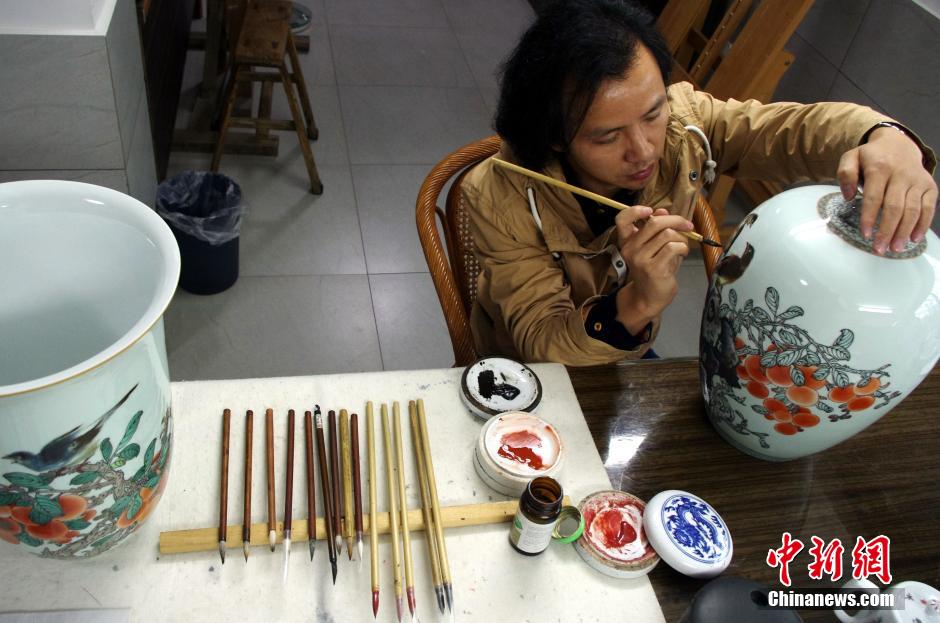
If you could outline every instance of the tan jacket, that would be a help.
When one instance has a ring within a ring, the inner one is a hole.
[[[633,351],[620,350],[588,336],[583,325],[585,308],[619,284],[614,263],[619,259],[612,228],[599,237],[593,235],[573,194],[496,166],[488,158],[466,176],[462,190],[469,205],[477,255],[482,267],[471,323],[477,350],[481,355],[502,355],[528,362],[552,361],[572,365],[595,365],[643,355],[649,343]],[[755,101],[720,101],[684,82],[668,87],[670,111],[664,151],[656,178],[639,194],[636,204],[665,209],[691,219],[695,194],[701,188],[706,154],[701,139],[683,127],[695,124],[707,135],[719,173],[785,183],[834,178],[842,153],[857,146],[864,133],[874,125],[889,118],[871,109],[851,104],[827,103],[808,105],[789,103],[761,104]],[[564,179],[559,162],[553,162],[542,171],[556,179]],[[531,187],[541,227],[540,232],[526,190]],[[499,157],[514,160],[505,145]]]

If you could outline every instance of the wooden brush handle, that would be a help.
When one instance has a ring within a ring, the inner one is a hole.
[[[219,526],[218,524],[218,540],[221,541],[225,540],[226,533],[227,519],[229,455],[229,450],[231,410],[226,408],[223,412],[223,437],[222,460],[222,467],[220,493]]]
[[[450,569],[445,540],[443,533],[443,520],[441,515],[435,475],[427,425],[427,421],[423,399],[418,399],[417,404],[418,421],[429,491],[432,507],[432,518],[436,534],[436,539],[441,568],[442,579],[445,585],[450,583]]]
[[[366,405],[367,449],[367,456],[369,480],[370,520],[370,548],[371,568],[372,588],[377,591],[379,584],[378,555],[378,538],[377,527],[378,523],[376,478],[374,416],[373,405],[371,401]],[[371,530],[374,525],[377,530]]]
[[[384,402],[381,406],[381,415],[383,431],[389,509],[387,521],[390,527],[392,546],[392,562],[394,574],[395,595],[401,597],[401,576],[399,530],[399,520],[397,499],[398,495],[394,463],[394,452],[392,444],[390,425],[388,415],[387,406]]]
[[[419,480],[419,486],[422,508],[422,515],[425,526],[432,524],[432,514],[429,496],[427,478],[422,451],[422,445],[418,426],[416,405],[415,401],[409,401],[409,412],[414,450]],[[431,564],[433,585],[438,587],[441,583],[441,571],[435,535],[433,530],[425,530],[428,553]]]
[[[325,436],[322,423],[322,416],[317,406],[316,413],[316,429],[317,449],[321,478],[321,493],[326,521],[318,521],[313,534],[325,534],[327,540],[330,560],[335,560],[333,521],[332,494],[329,472],[329,466],[327,462]],[[306,520],[304,524],[306,530]]]
[[[273,409],[266,409],[266,455],[267,477],[267,494],[268,520],[269,530],[274,530],[277,523],[276,517],[275,500],[274,459],[274,438]]]
[[[313,432],[312,415],[310,411],[305,411],[304,417],[305,427],[306,470],[306,480],[307,502],[308,517],[316,517],[315,491],[315,473],[313,449]],[[312,538],[316,539],[315,533]]]
[[[353,491],[349,421],[349,415],[345,409],[341,409],[339,420],[340,450],[341,454],[343,518],[342,524],[343,536],[347,539],[351,539],[353,535]]]
[[[404,464],[402,434],[401,420],[399,404],[396,400],[393,404],[393,421],[397,479],[401,518],[401,527],[403,539],[403,549],[406,586],[413,587],[413,571],[411,551],[410,526],[407,507],[406,480],[404,469]]]
[[[242,541],[249,540],[251,527],[251,500],[252,478],[252,456],[253,434],[253,411],[249,410],[246,413],[246,442],[245,469],[243,493],[243,524]]]
[[[294,467],[294,442],[295,420],[295,411],[291,408],[288,412],[287,462],[285,492],[284,529],[291,530],[292,514],[292,498]]]
[[[333,528],[334,537],[337,535],[342,535],[341,522],[342,507],[341,494],[342,480],[339,465],[339,456],[337,422],[335,411],[329,410],[328,416],[330,451],[331,479],[332,492]]]
[[[563,189],[573,194],[582,196],[616,209],[621,210],[631,207],[613,199],[581,188],[515,164],[493,157],[493,162],[499,166],[513,171],[555,187]],[[678,233],[693,241],[702,242],[703,236],[693,231],[678,231]]]
[[[359,433],[358,428],[358,417],[356,413],[352,413],[350,425],[351,433],[352,457],[355,523],[355,529],[358,535],[363,532],[362,499],[361,471]]]

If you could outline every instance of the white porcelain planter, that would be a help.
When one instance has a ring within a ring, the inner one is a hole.
[[[0,403],[0,539],[20,545],[44,557],[69,558],[94,555],[113,547],[135,531],[155,507],[167,481],[172,434],[169,383],[162,316],[174,293],[179,275],[179,252],[169,227],[146,205],[116,191],[76,182],[31,181],[0,184]]]
[[[934,367],[940,353],[940,241],[931,231],[920,245],[909,244],[904,253],[876,256],[857,231],[857,212],[842,199],[837,187],[816,185],[792,189],[766,201],[745,218],[719,262],[709,288],[702,320],[700,359],[703,393],[711,421],[725,440],[746,453],[766,460],[789,460],[825,450],[867,428],[904,399]]]

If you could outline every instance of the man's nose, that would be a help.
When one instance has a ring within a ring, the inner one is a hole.
[[[633,163],[647,163],[651,161],[653,154],[653,147],[652,143],[644,132],[639,127],[628,131],[626,144],[626,148],[624,152],[624,160]]]

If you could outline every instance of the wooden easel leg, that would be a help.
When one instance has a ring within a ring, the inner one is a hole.
[[[279,70],[292,116],[294,121],[294,125],[298,138],[310,181],[310,192],[318,195],[323,193],[323,186],[318,173],[306,134],[305,125],[300,109],[294,95],[292,82],[284,64],[282,63]]]
[[[290,58],[293,75],[296,79],[301,103],[306,121],[307,135],[311,140],[317,140],[318,136],[318,129],[314,117],[305,80],[303,74],[299,61],[299,57],[296,49],[293,36],[289,34],[287,47]]]
[[[271,121],[271,115],[273,92],[273,81],[266,81],[262,83],[259,100],[257,119]],[[269,136],[269,126],[258,125],[256,129],[256,136],[263,138]]]
[[[228,89],[227,100],[224,113],[220,125],[218,138],[210,167],[210,171],[217,172],[219,167],[224,147],[224,144],[235,103],[237,91],[237,87],[242,69],[242,65],[236,65]]]

